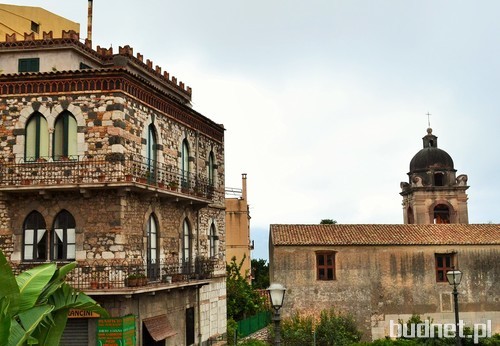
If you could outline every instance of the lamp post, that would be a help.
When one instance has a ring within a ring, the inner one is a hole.
[[[458,294],[457,287],[460,283],[462,278],[462,271],[456,270],[453,266],[452,270],[447,272],[446,274],[449,284],[453,286],[454,305],[455,319],[456,330],[455,332],[456,346],[460,346],[461,344],[459,332],[459,322],[458,299]]]
[[[282,285],[278,283],[272,283],[267,290],[269,293],[271,304],[274,310],[273,320],[275,328],[275,337],[274,346],[281,346],[280,323],[280,315],[279,311],[283,304],[286,288]]]

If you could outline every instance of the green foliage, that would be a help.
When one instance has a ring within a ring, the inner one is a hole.
[[[306,316],[302,315],[298,312],[295,312],[290,318],[286,318],[282,320],[281,325],[281,334],[283,341],[291,344],[298,345],[306,345],[311,344],[312,339],[314,330],[315,321],[313,316]],[[270,334],[274,335],[274,331]]]
[[[227,339],[227,345],[231,346],[235,345],[235,341],[234,343],[235,337],[235,333],[237,333],[237,323],[234,319],[230,318],[228,318],[227,321],[227,333],[226,331]]]
[[[337,224],[337,221],[332,219],[322,219],[320,222],[320,224]]]
[[[296,312],[289,318],[283,319],[281,323],[281,335],[284,344],[297,345],[311,345],[315,341],[317,346],[344,345],[353,345],[360,341],[361,333],[357,330],[355,322],[351,316],[338,313],[333,308],[320,311],[319,320],[317,316],[307,315]],[[274,332],[271,327],[270,335],[273,337]]]
[[[232,258],[231,263],[227,265],[227,278],[226,282],[227,296],[227,317],[238,321],[255,314],[266,309],[265,304],[265,299],[255,290],[251,286],[248,281],[248,273],[243,277],[240,272],[242,266],[247,256],[244,256],[240,263],[237,263],[235,257]]]
[[[269,265],[265,259],[251,259],[251,266],[253,274],[252,287],[256,289],[264,289],[268,288],[270,284],[269,275]]]
[[[358,331],[354,319],[349,315],[338,314],[332,307],[331,309],[322,311],[320,315],[320,321],[316,328],[316,339],[318,345],[348,345],[361,340],[361,332]]]
[[[13,346],[30,344],[49,345],[58,345],[66,324],[69,309],[74,308],[96,312],[107,318],[108,313],[90,297],[76,290],[64,282],[66,274],[75,268],[75,263],[68,264],[58,269],[55,263],[44,264],[28,270],[15,277],[3,253],[0,250],[0,311],[0,345],[6,345]]]

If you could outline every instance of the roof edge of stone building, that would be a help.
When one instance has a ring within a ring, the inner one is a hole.
[[[319,224],[311,225],[298,224],[294,225],[280,224],[270,224],[270,231],[272,246],[362,246],[421,245],[500,245],[500,224],[432,224],[428,225],[404,224],[349,224],[323,225]]]
[[[147,73],[149,77],[153,78],[162,83],[181,97],[187,102],[191,102],[192,89],[183,82],[178,80],[175,76],[171,76],[167,71],[162,72],[162,68],[157,65],[153,68],[154,62],[149,59],[144,60],[144,56],[138,52],[136,56],[133,55],[133,48],[128,45],[123,47],[119,46],[118,54],[113,53],[113,48],[106,49],[98,46],[93,50],[91,41],[86,38],[85,43],[80,41],[79,33],[72,30],[64,31],[63,29],[61,38],[54,38],[52,31],[44,32],[41,39],[36,39],[34,33],[25,33],[23,39],[18,39],[15,33],[11,35],[7,34],[5,41],[0,41],[0,50],[15,50],[20,49],[24,51],[31,50],[39,50],[63,48],[73,48],[85,54],[90,56],[104,66],[108,67],[113,64],[117,57],[121,57],[126,58],[127,64],[131,64]]]

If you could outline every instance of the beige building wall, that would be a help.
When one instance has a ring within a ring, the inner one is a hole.
[[[234,256],[236,258],[238,264],[245,256],[245,259],[241,268],[241,275],[251,274],[251,260],[250,221],[249,207],[247,199],[247,175],[242,173],[242,185],[241,196],[236,198],[225,198],[226,210],[226,237],[227,241],[226,246],[226,260],[229,264]]]
[[[0,4],[0,42],[6,40],[6,34],[11,35],[16,33],[17,40],[21,40],[26,32],[28,34],[34,33],[35,39],[43,39],[43,32],[53,31],[53,38],[61,38],[62,30],[72,30],[78,33],[80,32],[80,24],[67,19],[50,12],[39,7],[24,6],[20,6],[4,4]]]
[[[366,340],[382,338],[389,334],[390,321],[397,323],[399,319],[406,321],[414,314],[432,318],[435,323],[454,323],[452,286],[445,282],[436,282],[435,253],[456,253],[463,276],[462,283],[458,286],[460,319],[464,320],[466,326],[492,321],[493,334],[500,332],[498,301],[500,294],[500,287],[498,283],[499,271],[500,245],[482,245],[386,246],[352,246],[270,246],[270,278],[272,282],[282,283],[287,289],[284,305],[281,310],[284,315],[289,315],[294,311],[306,311],[314,313],[330,307],[353,315]],[[317,280],[315,258],[318,251],[335,251],[336,280],[327,281]]]

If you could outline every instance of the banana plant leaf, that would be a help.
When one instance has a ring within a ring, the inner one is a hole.
[[[33,343],[33,338],[31,334],[39,325],[42,320],[53,310],[53,306],[46,304],[47,305],[36,306],[30,309],[26,310],[22,312],[18,315],[18,319],[12,319],[11,323],[10,334],[8,342],[8,346],[14,346],[23,345],[28,339],[32,339],[31,343]]]
[[[37,303],[38,299],[44,288],[49,282],[53,276],[56,270],[56,265],[52,263],[44,264],[30,269],[18,275],[16,278],[20,293],[19,306],[19,311],[21,312],[32,308]]]
[[[68,311],[73,308],[97,312],[103,317],[109,317],[108,312],[98,304],[95,300],[83,293],[76,290],[65,282],[49,298],[49,303],[54,306],[54,311],[45,319],[41,325],[32,335],[37,338],[41,345],[57,345],[59,342],[67,322]]]
[[[9,308],[9,298],[4,296],[3,298],[0,298],[0,345],[7,345],[11,323],[11,317],[8,312]]]
[[[65,279],[66,275],[76,267],[76,262],[72,262],[61,267],[56,270],[53,276],[48,285],[46,285],[39,297],[38,302],[46,302],[49,297],[62,285]]]
[[[10,266],[7,260],[2,251],[0,251],[0,299],[7,297],[9,302],[9,306],[8,315],[12,317],[16,312],[17,314],[20,293],[19,288],[14,275]]]
[[[57,310],[66,308],[71,309],[73,308],[91,311],[98,313],[103,317],[109,317],[108,312],[103,308],[93,299],[87,295],[83,293],[78,291],[68,284],[64,282],[59,289],[51,295],[49,299],[49,303],[53,305],[55,311]]]

